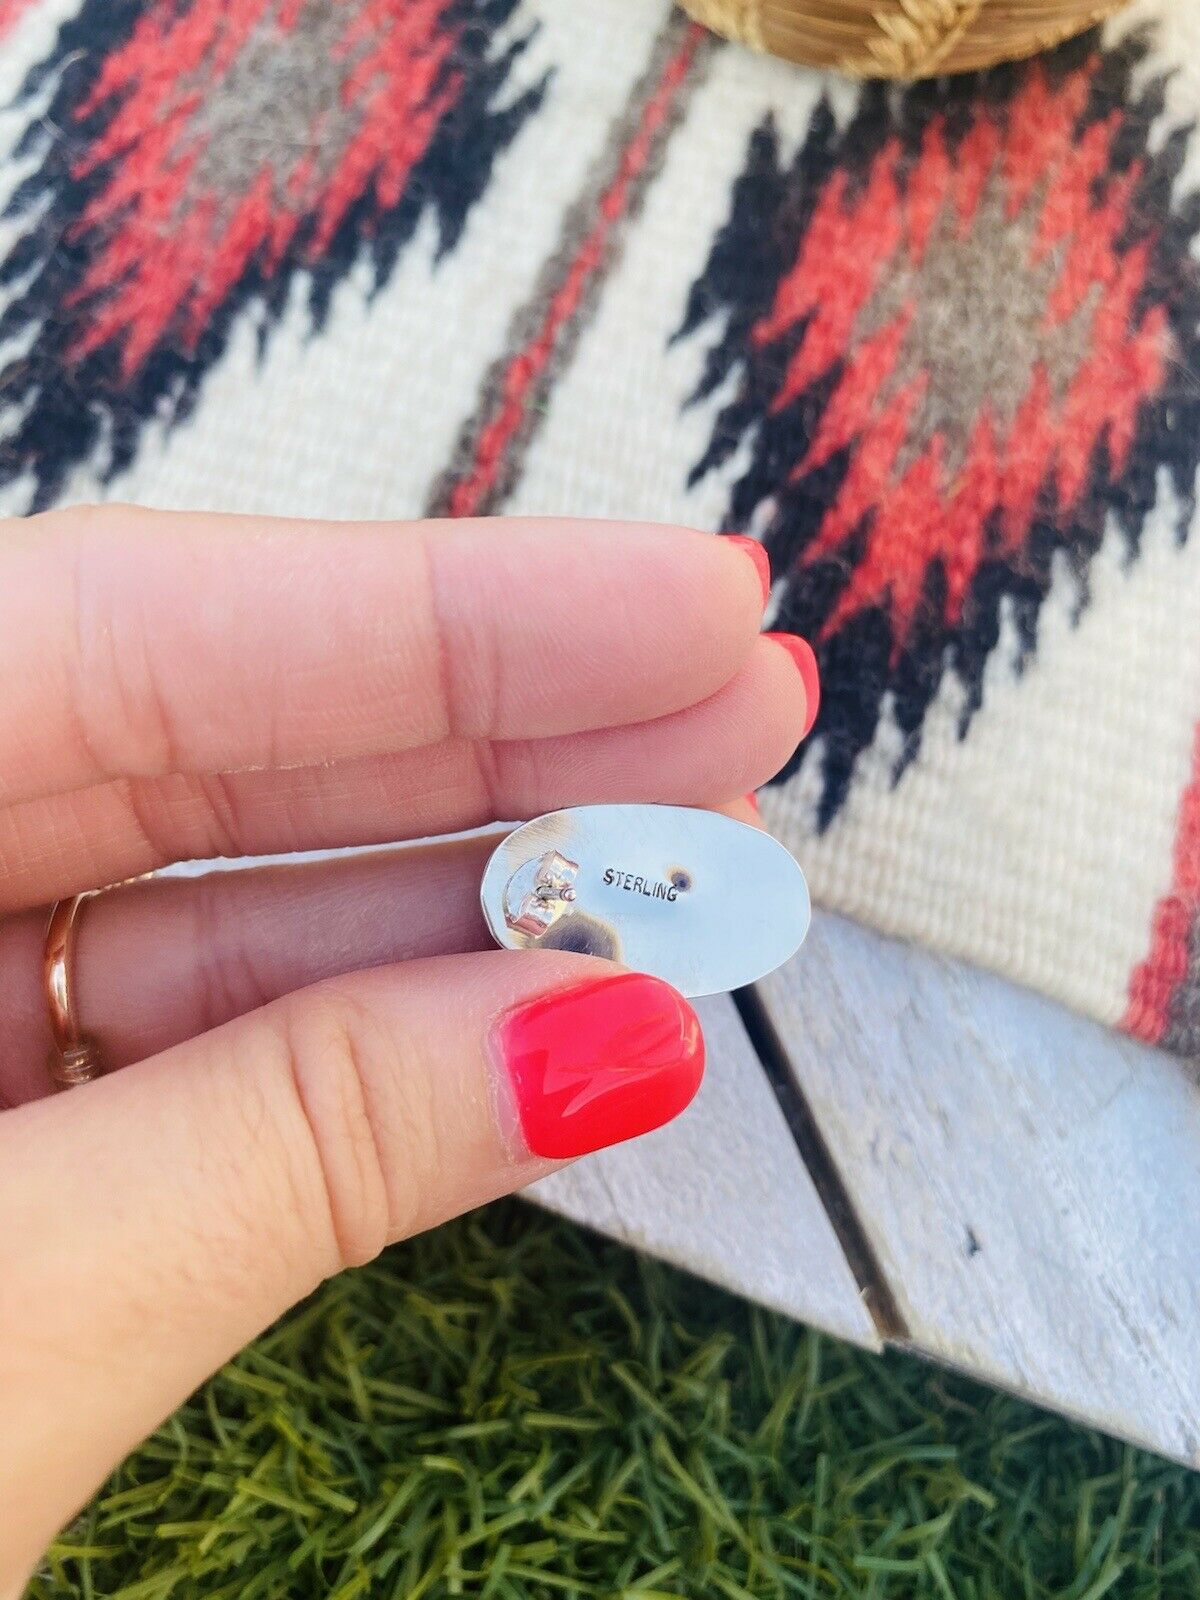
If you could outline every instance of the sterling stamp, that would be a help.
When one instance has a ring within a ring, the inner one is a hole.
[[[688,996],[726,991],[756,981],[792,955],[804,939],[810,919],[809,895],[802,872],[788,850],[766,832],[706,810],[656,805],[599,805],[563,809],[522,824],[498,844],[484,872],[480,897],[489,929],[500,945],[515,949],[560,949],[601,956],[666,979]]]

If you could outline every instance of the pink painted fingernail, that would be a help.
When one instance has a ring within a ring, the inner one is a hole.
[[[820,678],[815,654],[809,642],[799,635],[783,632],[773,632],[765,636],[781,645],[793,659],[802,677],[806,698],[806,720],[801,737],[808,737],[816,720],[820,703]]]
[[[761,543],[747,536],[741,535],[725,535],[727,541],[745,551],[755,565],[762,586],[764,607],[770,594],[771,579],[770,560],[768,555]]]
[[[686,1000],[662,980],[633,972],[604,977],[546,994],[513,1008],[498,1019],[492,1031],[492,1046],[508,1076],[525,1144],[532,1155],[567,1160],[643,1134],[668,1122],[688,1105],[699,1087],[704,1067],[704,1043],[697,1016]]]

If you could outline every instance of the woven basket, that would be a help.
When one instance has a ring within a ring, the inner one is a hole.
[[[1029,55],[1058,43],[1116,11],[1125,0],[681,0],[690,14],[716,31],[792,60],[869,76],[907,78],[973,70],[1004,60]]]

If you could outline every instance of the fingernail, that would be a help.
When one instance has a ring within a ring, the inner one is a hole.
[[[744,798],[746,802],[757,815],[760,810],[756,792],[750,792]]]
[[[686,1000],[662,980],[629,972],[596,980],[535,998],[503,1014],[493,1027],[492,1046],[509,1080],[524,1142],[532,1155],[566,1160],[644,1134],[668,1122],[687,1106],[699,1087],[704,1068],[704,1044],[698,1019]]]
[[[745,535],[725,535],[727,541],[746,552],[754,563],[757,570],[762,588],[764,607],[770,594],[771,581],[770,560],[765,548],[757,541]]]
[[[799,635],[783,632],[776,632],[765,635],[788,650],[799,670],[804,684],[806,699],[806,720],[801,737],[807,737],[816,720],[820,703],[820,679],[815,655],[810,644]]]

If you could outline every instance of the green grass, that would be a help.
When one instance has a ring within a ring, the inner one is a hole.
[[[928,1597],[932,1600],[1200,1596],[1200,1478],[911,1359],[867,1357],[511,1202],[441,1230],[333,1282],[228,1366],[117,1473],[77,1524],[55,1545],[30,1594],[130,1600],[403,1597],[715,1597]]]

